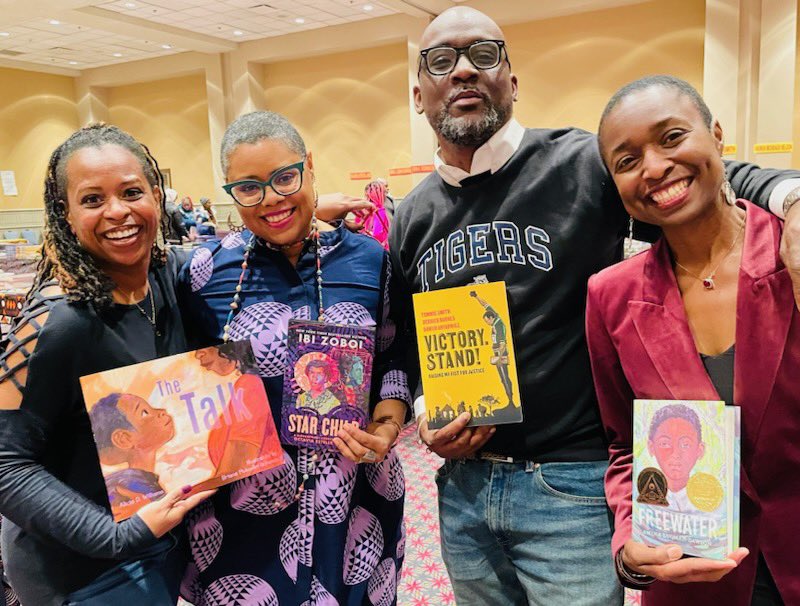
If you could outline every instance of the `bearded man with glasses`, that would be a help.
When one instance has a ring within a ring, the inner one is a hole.
[[[506,281],[524,418],[520,424],[470,428],[468,412],[438,431],[428,431],[424,405],[415,407],[421,439],[446,461],[437,473],[442,549],[458,605],[496,606],[533,604],[563,606],[622,604],[622,596],[610,552],[611,524],[602,483],[609,453],[595,398],[584,332],[585,286],[590,275],[621,259],[628,218],[600,158],[595,135],[578,129],[525,129],[511,115],[519,91],[502,31],[489,17],[470,7],[454,7],[439,15],[423,33],[414,102],[418,113],[424,112],[439,140],[434,172],[415,188],[398,207],[389,240],[394,262],[414,292],[462,286],[476,281]],[[800,182],[798,172],[761,170],[751,165],[726,163],[728,178],[739,196],[779,210]]]

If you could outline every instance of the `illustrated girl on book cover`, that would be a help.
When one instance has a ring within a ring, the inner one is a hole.
[[[325,415],[342,403],[330,389],[334,382],[333,376],[336,372],[332,369],[333,361],[326,355],[312,353],[302,357],[295,366],[295,377],[305,375],[305,381],[298,379],[298,383],[305,389],[296,399],[296,408],[311,408],[321,415]],[[312,355],[318,357],[309,359]]]
[[[255,461],[272,450],[272,444],[277,436],[269,409],[264,407],[257,388],[261,381],[257,374],[249,374],[256,367],[247,342],[242,341],[196,350],[195,356],[202,367],[222,377],[230,377],[234,381],[229,402],[208,435],[208,455],[215,468],[213,476],[223,476],[248,466],[248,461]]]

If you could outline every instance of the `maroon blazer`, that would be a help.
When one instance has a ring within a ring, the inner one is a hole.
[[[749,202],[738,201],[747,214],[737,299],[734,375],[734,402],[742,408],[741,545],[751,550],[740,566],[717,583],[674,584],[657,581],[644,592],[643,604],[650,606],[689,604],[750,605],[758,556],[762,553],[786,604],[800,604],[800,363],[800,316],[794,305],[791,282],[778,254],[782,222]],[[701,361],[688,324],[666,242],[662,239],[646,252],[600,272],[589,280],[586,333],[602,419],[609,441],[610,465],[605,478],[606,497],[616,519],[611,552],[616,553],[631,536],[632,452],[632,399],[720,399]]]

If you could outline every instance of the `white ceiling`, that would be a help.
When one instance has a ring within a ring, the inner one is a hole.
[[[238,43],[377,18],[400,13],[420,18],[431,18],[449,7],[465,2],[488,13],[502,23],[520,21],[643,1],[636,0],[460,0],[124,0],[89,2],[82,0],[0,0],[0,65],[60,73],[77,74],[82,70],[190,51],[220,53],[236,49]]]

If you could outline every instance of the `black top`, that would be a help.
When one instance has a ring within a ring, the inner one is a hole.
[[[728,350],[716,356],[699,354],[704,366],[713,384],[721,399],[728,405],[734,405],[734,373],[735,345],[732,345]],[[758,558],[752,606],[781,606],[783,602],[773,578],[761,553]]]
[[[501,169],[459,188],[450,186],[433,172],[407,196],[397,210],[390,237],[390,250],[413,292],[465,286],[481,275],[492,281],[506,281],[524,418],[521,424],[499,426],[485,448],[494,453],[544,462],[601,460],[607,458],[606,443],[595,398],[584,331],[584,318],[587,278],[622,258],[622,243],[628,220],[611,179],[602,163],[594,134],[571,128],[559,130],[527,129],[520,147]],[[736,193],[766,208],[773,185],[785,177],[799,174],[756,169],[753,165],[727,163],[728,177]]]
[[[173,288],[174,260],[166,267],[151,271],[150,280],[157,311],[157,325],[163,337],[157,337],[147,317],[135,306],[114,305],[102,313],[89,304],[59,300],[50,306],[50,313],[35,342],[28,344],[27,373],[19,409],[0,411],[0,512],[5,518],[2,528],[2,551],[6,572],[24,604],[38,605],[62,604],[66,595],[92,582],[99,575],[157,541],[138,515],[116,525],[113,520],[88,417],[81,392],[78,377],[185,351],[185,340]]]
[[[716,356],[707,355],[701,353],[700,356],[704,366],[712,382],[720,397],[727,405],[734,405],[734,363],[735,345],[732,345],[728,350]]]

